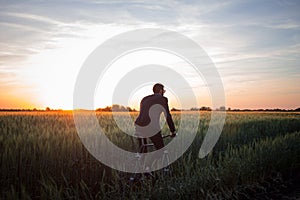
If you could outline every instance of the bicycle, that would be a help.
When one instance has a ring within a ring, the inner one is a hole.
[[[168,175],[170,176],[172,171],[169,166],[170,162],[169,156],[167,151],[164,151],[163,159],[163,162],[166,162],[164,166],[167,166],[161,171],[155,172],[137,173],[139,172],[128,174],[124,174],[123,178],[120,179],[120,185],[122,189],[122,199],[125,199],[126,194],[128,195],[127,191],[128,192],[134,192],[135,194],[139,193],[141,188],[142,188],[146,185],[152,185],[152,187],[156,184],[157,180]],[[136,162],[135,169],[137,172],[138,166],[141,162],[143,154],[139,152],[144,152],[145,148],[149,148],[154,147],[154,143],[150,143],[144,144],[144,142],[143,142],[135,156],[136,158]],[[163,136],[163,139],[169,138],[167,137],[172,137],[172,135],[167,135]]]
[[[139,150],[136,154],[137,161],[135,166],[135,170],[137,171],[139,165],[141,165],[142,156],[144,156],[139,152],[143,152],[149,147],[154,147],[154,145],[153,143],[149,143],[145,144],[143,139],[142,141],[142,145],[140,146]],[[170,172],[169,163],[170,165],[170,160],[167,149],[166,151],[165,149],[162,160],[164,166],[168,166],[163,168],[163,174],[161,175],[165,176],[168,173]],[[140,175],[139,180],[144,180],[144,178],[155,178],[155,177],[151,172],[147,172],[140,174],[136,172],[136,173],[133,173],[131,177],[128,179],[132,182],[136,180],[136,176],[139,174]],[[164,135],[162,138],[164,139],[172,136],[171,134],[169,135]],[[174,138],[176,135],[175,133],[175,136],[173,136]],[[144,170],[147,170],[147,166],[146,169]],[[164,163],[165,162],[167,163]]]

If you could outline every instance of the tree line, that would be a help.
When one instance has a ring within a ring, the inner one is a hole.
[[[250,111],[263,112],[300,112],[300,107],[295,109],[281,109],[277,108],[271,109],[237,109],[225,108],[225,106],[221,106],[221,107],[214,109],[217,111],[223,111],[242,112]],[[135,112],[139,111],[135,109],[128,106],[118,105],[119,104],[114,104],[111,106],[107,106],[103,108],[98,108],[94,111],[101,112]],[[1,109],[0,107],[0,112],[14,112],[43,111],[64,111],[61,109],[52,109],[49,107],[44,108],[46,109],[35,109],[37,108],[29,109]],[[204,106],[200,107],[193,107],[189,109],[183,109],[173,108],[170,110],[174,112],[179,111],[210,111],[214,110],[210,107]]]

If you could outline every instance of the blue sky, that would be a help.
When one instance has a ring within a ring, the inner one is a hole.
[[[220,73],[225,87],[227,107],[238,108],[293,108],[300,107],[300,73],[300,1],[241,1],[138,1],[70,1],[38,1],[0,1],[0,84],[1,102],[0,107],[26,107],[30,106],[43,107],[47,106],[69,108],[72,101],[72,87],[81,65],[88,54],[102,42],[116,34],[137,28],[158,27],[177,31],[189,37],[198,43],[210,56]]]

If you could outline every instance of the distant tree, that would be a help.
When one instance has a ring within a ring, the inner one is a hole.
[[[111,111],[118,112],[127,112],[125,111],[132,112],[136,112],[136,109],[133,109],[128,106],[126,107],[122,105],[114,104],[111,106],[107,106],[104,108],[97,108],[96,111],[99,112],[113,112]]]
[[[45,110],[47,111],[51,111],[52,110],[48,107],[47,106]]]
[[[112,107],[112,111],[119,111],[120,110],[120,106],[117,104],[113,104]]]
[[[112,107],[112,111],[118,112],[127,111],[127,110],[124,106],[116,104],[113,104]]]
[[[202,111],[210,111],[213,110],[209,107],[202,106],[200,109]]]
[[[174,108],[172,108],[171,111],[180,111],[180,109]]]
[[[295,109],[295,111],[300,111],[300,108],[296,108],[298,109]]]
[[[136,109],[132,108],[128,106],[127,108],[126,106],[126,111],[132,112],[136,112]]]
[[[112,107],[108,106],[104,108],[104,111],[112,111]]]
[[[218,109],[221,111],[225,111],[226,110],[225,106],[222,106]]]
[[[111,107],[107,106],[104,108],[100,108],[96,109],[96,111],[103,112],[111,112],[112,108],[111,110]]]

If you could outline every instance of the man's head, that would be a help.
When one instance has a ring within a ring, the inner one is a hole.
[[[153,91],[154,93],[158,93],[162,95],[164,94],[165,90],[164,91],[164,86],[162,84],[158,83],[156,83],[153,87]]]

